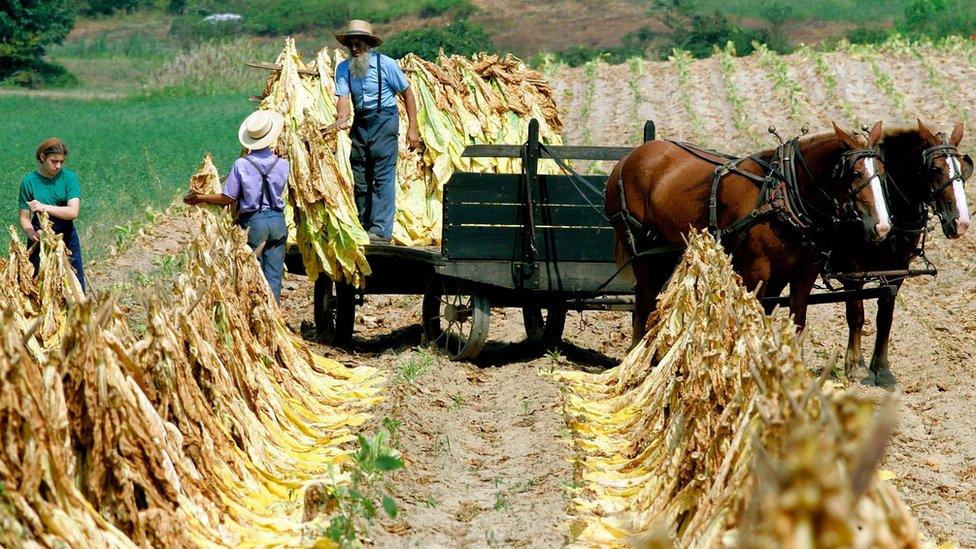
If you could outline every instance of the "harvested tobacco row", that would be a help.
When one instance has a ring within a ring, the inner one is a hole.
[[[367,420],[366,410],[379,399],[380,376],[371,368],[348,369],[314,354],[288,331],[241,231],[213,212],[199,211],[199,235],[189,247],[187,267],[169,291],[149,296],[146,334],[135,338],[109,294],[99,305],[85,298],[69,269],[63,245],[57,239],[44,243],[41,272],[36,282],[23,276],[30,268],[23,245],[15,240],[0,276],[19,285],[5,287],[0,306],[5,331],[0,356],[0,429],[7,451],[0,459],[4,500],[11,502],[0,515],[6,535],[52,547],[60,542],[84,546],[166,546],[312,543],[325,529],[329,516],[305,517],[303,492],[310,486],[342,482],[347,443],[355,439],[353,430]]]
[[[581,455],[581,490],[571,505],[573,543],[581,545],[626,545],[647,538],[684,547],[709,547],[730,543],[835,547],[916,546],[920,541],[914,522],[891,485],[879,479],[876,470],[892,427],[891,411],[873,422],[873,403],[829,387],[821,390],[824,379],[813,379],[803,361],[794,325],[782,316],[767,318],[755,297],[744,290],[727,257],[711,236],[694,234],[685,255],[650,322],[649,333],[619,366],[604,373],[562,372],[555,375],[569,387],[565,411]]]

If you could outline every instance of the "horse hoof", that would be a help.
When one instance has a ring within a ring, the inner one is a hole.
[[[878,371],[875,375],[875,384],[880,387],[891,389],[895,388],[897,381],[890,369],[885,368]]]
[[[853,369],[848,377],[849,380],[858,382],[867,386],[874,386],[876,382],[875,374],[870,370],[861,364]]]

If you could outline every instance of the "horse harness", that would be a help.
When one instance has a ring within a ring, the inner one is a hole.
[[[907,242],[914,240],[914,249],[908,259],[909,264],[917,258],[923,262],[924,266],[923,270],[915,272],[907,270],[902,274],[894,276],[888,273],[868,277],[860,276],[856,280],[862,283],[871,281],[886,284],[915,276],[926,275],[936,276],[937,268],[926,255],[925,250],[927,240],[929,203],[935,200],[936,195],[956,181],[965,182],[961,171],[936,188],[926,186],[926,199],[917,203],[909,198],[887,171],[882,181],[886,201],[890,202],[890,197],[895,196],[908,206],[916,205],[914,218],[902,224],[899,215],[893,213],[891,217],[891,233],[902,233]],[[922,162],[917,168],[916,176],[921,177],[927,172],[932,170],[935,159],[942,157],[961,157],[956,146],[946,143],[925,148],[921,154]],[[824,266],[822,277],[825,289],[832,290],[837,289],[830,280],[851,280],[851,278],[835,271],[829,260]]]
[[[708,230],[717,240],[737,236],[740,244],[747,230],[764,218],[771,217],[779,219],[801,234],[804,242],[815,244],[822,232],[840,221],[836,216],[821,212],[805,201],[800,194],[796,174],[797,161],[810,179],[814,179],[800,151],[798,137],[779,145],[769,163],[757,155],[739,158],[699,147],[689,143],[670,141],[674,145],[698,158],[716,166],[710,184]],[[740,175],[759,187],[759,195],[751,213],[724,228],[718,228],[718,192],[722,179],[729,174]],[[653,241],[657,235],[633,216],[628,209],[621,168],[621,174],[617,181],[621,210],[609,218],[612,222],[618,219],[623,222],[631,255],[636,256],[641,253],[639,241]],[[853,164],[864,158],[881,158],[875,149],[867,147],[845,151],[833,172],[834,177],[843,177]],[[764,177],[738,167],[747,160],[752,160],[766,172]],[[849,191],[851,199],[870,183],[870,179],[858,187]],[[725,159],[725,163],[717,161],[713,157]]]
[[[933,170],[935,159],[944,157],[948,159],[955,158],[961,167],[962,165],[959,152],[956,146],[948,143],[932,146],[922,152],[922,168],[925,170]],[[962,175],[962,171],[960,168],[959,173],[955,173],[953,177],[949,178],[938,189],[930,189],[931,197],[934,197],[958,180],[961,184],[966,183]]]

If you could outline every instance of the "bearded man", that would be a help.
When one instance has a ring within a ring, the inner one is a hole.
[[[342,129],[351,129],[351,148],[350,161],[354,177],[354,195],[360,221],[369,234],[371,243],[389,243],[392,237],[395,211],[395,188],[399,122],[396,95],[403,96],[408,120],[407,143],[411,150],[419,145],[419,137],[415,97],[403,72],[394,60],[372,50],[382,44],[382,40],[373,33],[370,23],[360,20],[351,20],[346,31],[335,34],[337,41],[349,49],[350,58],[340,63],[335,71],[335,94],[337,98],[337,118]],[[351,109],[355,115],[350,123]]]

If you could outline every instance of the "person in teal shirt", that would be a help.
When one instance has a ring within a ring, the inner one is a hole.
[[[63,141],[57,138],[50,138],[40,143],[35,155],[39,168],[24,175],[21,181],[19,196],[19,204],[20,224],[30,242],[39,242],[42,236],[38,214],[43,212],[49,215],[54,233],[62,235],[65,244],[70,254],[70,262],[83,290],[87,289],[79,237],[74,223],[80,212],[81,189],[79,180],[74,172],[63,167],[69,151]],[[39,249],[35,246],[30,257],[36,273],[39,268]]]

